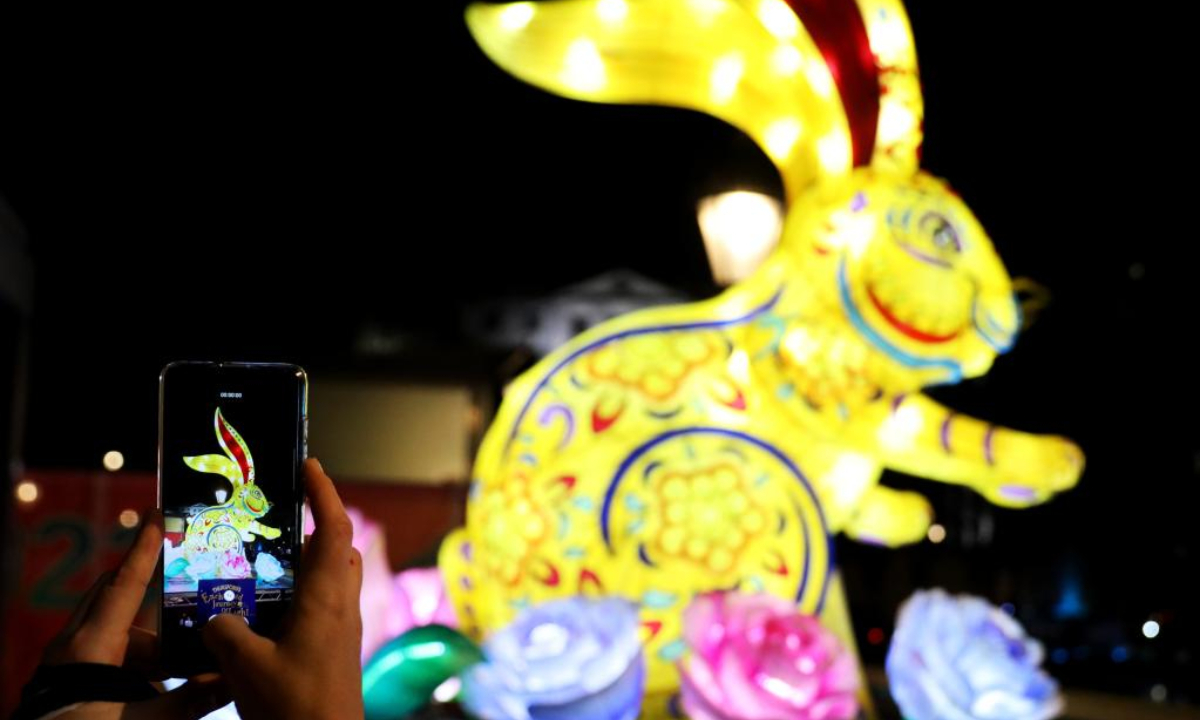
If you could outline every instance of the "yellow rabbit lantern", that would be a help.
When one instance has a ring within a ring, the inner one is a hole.
[[[196,471],[221,475],[231,482],[232,492],[226,501],[218,505],[204,508],[188,520],[183,549],[186,558],[190,563],[198,554],[232,552],[244,558],[243,542],[252,542],[258,534],[269,540],[280,537],[280,530],[263,525],[258,520],[269,512],[271,506],[262,490],[255,483],[255,466],[249,448],[240,435],[225,419],[218,408],[214,415],[214,426],[217,439],[225,455],[209,455],[184,457],[185,464]]]
[[[918,170],[922,104],[911,35],[902,5],[890,0],[561,0],[550,2],[471,6],[466,17],[476,40],[496,63],[519,78],[563,96],[600,102],[657,104],[700,110],[737,126],[762,147],[784,178],[788,208],[780,246],[754,274],[709,301],[632,313],[587,330],[512,383],[477,458],[465,525],[444,542],[439,562],[465,631],[480,636],[503,626],[523,607],[574,593],[615,594],[640,602],[649,668],[647,692],[669,692],[679,685],[680,615],[695,593],[724,588],[771,592],[821,616],[851,642],[830,539],[836,534],[891,547],[924,539],[933,516],[923,497],[878,484],[883,468],[972,488],[999,505],[1024,508],[1075,485],[1084,465],[1081,451],[1066,439],[1028,434],[955,413],[921,393],[922,388],[982,375],[1014,342],[1021,320],[1009,276],[976,218],[948,185]]]

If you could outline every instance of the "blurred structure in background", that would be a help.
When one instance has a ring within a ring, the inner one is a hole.
[[[436,485],[461,483],[468,477],[478,427],[486,410],[486,389],[468,382],[425,383],[378,381],[347,378],[314,383],[311,393],[310,452],[331,468],[336,468],[339,476],[367,482]]]
[[[11,522],[14,493],[19,503],[36,497],[37,487],[22,481],[20,455],[24,401],[24,379],[28,332],[28,322],[32,301],[32,264],[27,252],[27,242],[23,228],[4,200],[0,196],[0,472],[3,478],[3,499],[0,503],[0,535],[2,546],[4,572],[0,579],[0,618],[7,612],[11,576],[8,569],[13,567],[18,545],[11,541],[13,530]],[[0,692],[7,693],[12,677],[6,661],[0,679]],[[9,658],[8,646],[14,639],[6,632],[0,640],[0,657]]]
[[[28,319],[32,302],[32,264],[28,254],[26,237],[22,226],[5,201],[0,196],[0,463],[9,478],[19,469],[14,466],[21,441],[20,420],[23,414],[23,386],[24,362],[28,333]]]
[[[526,347],[537,357],[542,357],[584,331],[608,319],[640,309],[684,302],[690,299],[683,293],[629,270],[616,269],[544,296],[502,299],[474,304],[465,309],[463,315],[463,330],[467,337],[485,347],[509,350]]]

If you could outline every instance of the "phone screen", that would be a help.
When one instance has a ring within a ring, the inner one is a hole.
[[[164,668],[180,676],[212,669],[212,662],[201,642],[200,629],[216,614],[238,614],[259,634],[272,635],[293,595],[300,549],[302,510],[301,464],[305,455],[307,379],[298,366],[220,363],[180,363],[166,367],[161,380],[159,490],[165,528],[160,629]]]

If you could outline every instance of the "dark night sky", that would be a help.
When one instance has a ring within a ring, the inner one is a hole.
[[[501,74],[474,48],[461,21],[462,2],[437,1],[396,16],[322,15],[61,18],[28,26],[0,17],[7,36],[0,44],[0,190],[28,226],[37,272],[26,452],[32,466],[97,466],[104,450],[121,448],[135,469],[154,466],[157,369],[179,356],[281,359],[335,368],[349,356],[354,331],[367,321],[435,333],[452,322],[459,298],[546,291],[620,265],[698,293],[711,292],[693,203],[706,190],[736,183],[778,187],[769,163],[744,137],[716,121],[683,111],[597,106],[549,97]],[[1180,110],[1195,91],[1181,76],[1184,24],[1168,19],[1164,2],[1114,16],[1092,3],[909,2],[926,91],[925,168],[950,179],[983,221],[1014,276],[1029,275],[1051,289],[1055,302],[988,378],[940,393],[950,404],[996,421],[1077,438],[1090,460],[1080,488],[1047,508],[998,515],[998,542],[1014,565],[1075,561],[1105,612],[1130,619],[1164,608],[1197,607],[1195,517],[1200,495],[1199,395],[1190,333],[1195,324],[1195,201],[1177,176],[1194,168],[1192,118]],[[950,502],[961,490],[933,489],[934,503]],[[1049,556],[1030,553],[1044,542],[1056,547]]]

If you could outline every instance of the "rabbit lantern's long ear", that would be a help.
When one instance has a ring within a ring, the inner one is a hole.
[[[185,464],[192,469],[201,472],[219,474],[225,477],[237,487],[242,481],[242,471],[236,463],[222,455],[209,454],[211,455],[183,457]]]
[[[224,419],[219,408],[215,411],[214,422],[215,430],[218,441],[226,456],[216,455],[190,456],[183,458],[188,467],[201,472],[220,474],[230,480],[235,489],[246,484],[252,484],[255,480],[253,459],[248,447],[237,431]]]
[[[561,96],[604,103],[654,104],[699,110],[741,129],[761,147],[780,171],[790,200],[816,180],[845,174],[854,166],[869,165],[880,170],[909,174],[916,172],[923,109],[911,33],[900,0],[671,0],[561,0],[507,4],[473,4],[467,11],[468,27],[484,52],[503,69],[525,81]]]
[[[214,424],[219,443],[226,454],[237,466],[240,471],[240,479],[234,481],[235,487],[244,484],[253,484],[255,480],[255,472],[253,458],[247,445],[237,431],[224,419],[219,408],[215,412]]]

